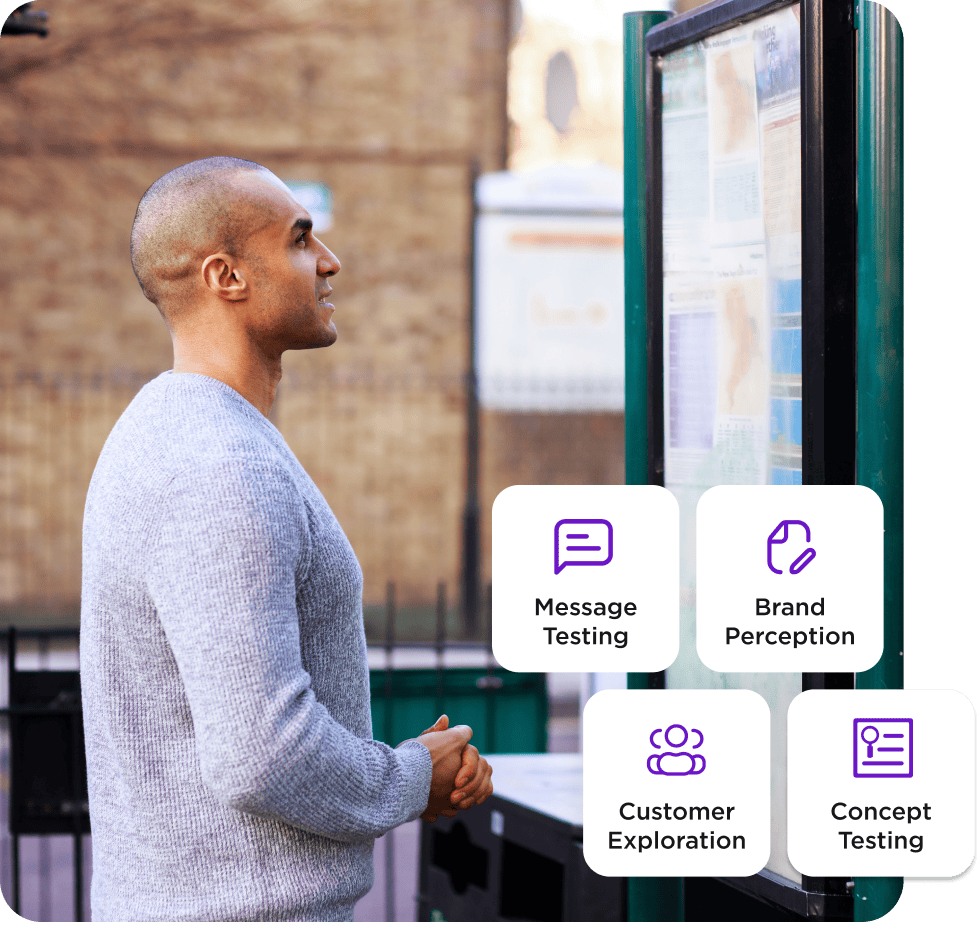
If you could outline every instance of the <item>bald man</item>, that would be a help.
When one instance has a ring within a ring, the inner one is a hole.
[[[81,670],[93,851],[92,912],[94,920],[351,920],[354,902],[371,887],[373,838],[412,818],[450,816],[486,799],[492,791],[490,767],[471,744],[469,727],[449,727],[445,716],[425,733],[394,748],[372,740],[360,569],[350,545],[323,497],[268,419],[286,350],[329,346],[336,340],[330,284],[341,264],[311,232],[311,218],[280,180],[259,164],[216,157],[181,166],[158,179],[141,200],[132,231],[131,258],[140,286],[161,313],[174,341],[174,367],[141,389],[109,435],[91,481],[84,517],[81,641]]]

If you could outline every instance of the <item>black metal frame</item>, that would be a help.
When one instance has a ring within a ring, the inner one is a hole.
[[[855,484],[856,432],[856,49],[851,0],[801,0],[802,106],[802,316],[803,484]],[[657,26],[646,35],[646,54],[656,57],[791,4],[794,0],[719,0]],[[662,287],[647,288],[649,483],[664,485],[663,339]],[[647,195],[649,281],[663,279],[662,219],[661,87],[651,66],[647,91],[648,159],[650,174]]]
[[[804,427],[803,484],[856,484],[856,44],[852,0],[814,0],[802,3],[802,220],[802,406]]]
[[[802,411],[804,428],[802,466],[802,484],[856,484],[856,44],[852,0],[800,0],[802,194]],[[647,257],[648,281],[656,283],[647,288],[647,403],[649,484],[665,485],[663,306],[661,82],[656,64],[647,68]],[[790,912],[815,920],[853,920],[852,882],[847,878],[803,877],[801,890],[765,870],[753,877],[717,879],[745,893]],[[718,0],[654,27],[646,36],[646,54],[654,59],[714,34],[793,4],[797,0]],[[849,673],[802,673],[802,688],[854,688],[854,676]]]
[[[87,798],[80,683],[78,671],[19,671],[16,667],[16,630],[11,626],[7,631],[9,706],[0,710],[9,719],[10,747],[9,825],[11,838],[12,890],[11,908],[16,913],[20,912],[19,839],[21,835],[71,835],[73,840],[73,895],[74,921],[83,920],[83,860],[82,837],[90,832]],[[56,740],[39,747],[35,730],[43,726],[48,735],[57,734]],[[33,744],[35,752],[27,751]]]

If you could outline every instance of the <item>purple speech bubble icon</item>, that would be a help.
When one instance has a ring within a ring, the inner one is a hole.
[[[559,574],[566,566],[600,566],[609,564],[613,555],[613,528],[609,521],[602,519],[561,519],[554,526],[554,574]],[[598,527],[604,527],[608,532],[603,531]]]

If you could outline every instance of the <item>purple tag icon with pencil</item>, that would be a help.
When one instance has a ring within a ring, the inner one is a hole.
[[[613,528],[609,521],[602,519],[561,519],[554,526],[554,570],[555,576],[568,566],[600,566],[610,564],[613,554]]]

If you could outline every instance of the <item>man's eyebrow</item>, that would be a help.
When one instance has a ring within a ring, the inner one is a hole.
[[[295,232],[299,230],[311,231],[313,227],[313,221],[309,218],[299,218],[292,224],[291,231]]]

